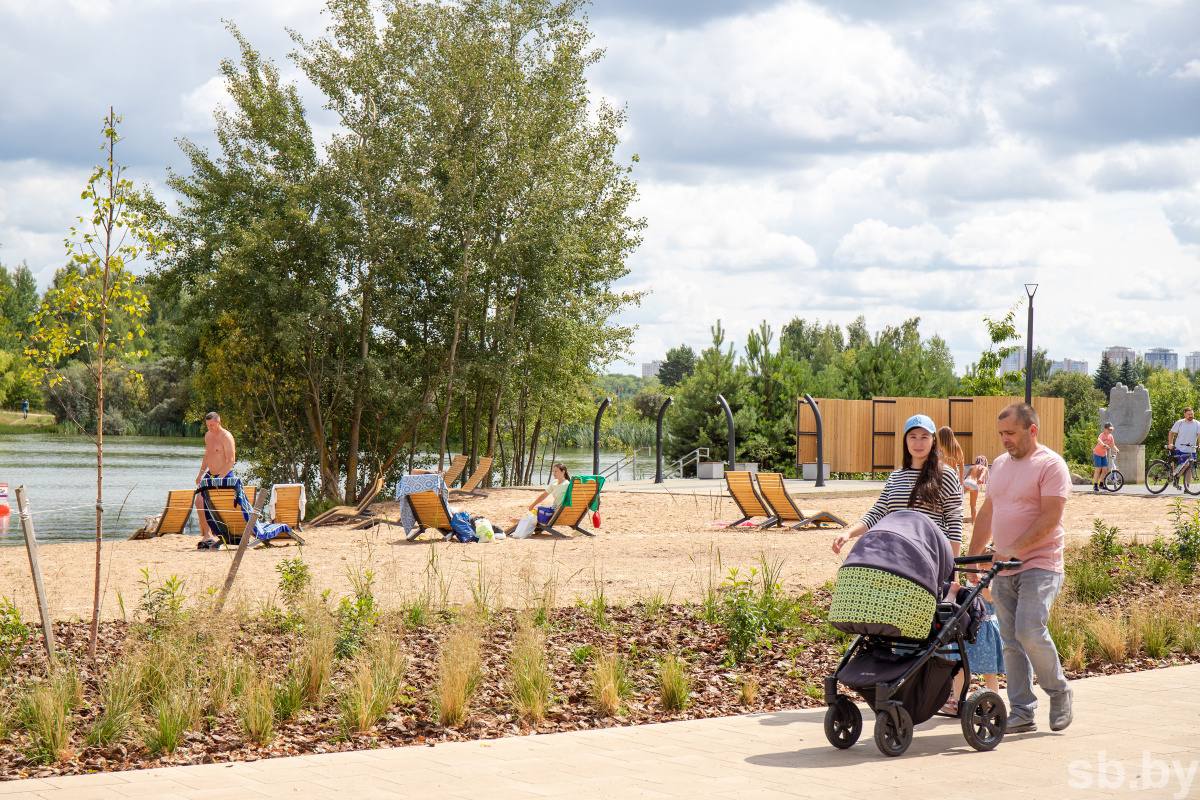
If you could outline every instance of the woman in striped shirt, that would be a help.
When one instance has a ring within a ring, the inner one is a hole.
[[[890,512],[905,509],[913,509],[923,513],[933,520],[948,538],[954,554],[958,556],[962,542],[962,491],[957,473],[942,461],[937,444],[936,427],[928,416],[919,414],[909,418],[904,427],[903,440],[903,466],[889,476],[878,500],[864,516],[833,542],[833,552],[838,554],[849,541],[863,534]]]

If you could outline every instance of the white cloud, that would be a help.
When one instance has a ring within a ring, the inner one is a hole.
[[[928,223],[905,228],[891,226],[879,220],[871,219],[857,223],[840,241],[834,255],[838,260],[857,265],[890,265],[909,268],[929,265],[940,257],[950,241],[936,226]]]
[[[1185,64],[1178,70],[1174,73],[1174,77],[1184,79],[1200,79],[1200,59],[1192,59]]]
[[[233,104],[227,89],[225,79],[218,75],[210,78],[180,98],[180,116],[176,129],[185,132],[209,132],[215,127],[214,112],[218,107],[230,108]]]

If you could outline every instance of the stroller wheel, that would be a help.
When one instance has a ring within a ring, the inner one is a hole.
[[[1003,738],[1006,730],[1007,712],[1005,704],[998,694],[989,690],[975,692],[967,699],[961,711],[961,725],[965,739],[975,749],[981,751],[993,750]]]
[[[843,695],[838,695],[833,705],[828,706],[824,721],[825,734],[829,742],[834,746],[840,749],[846,749],[854,745],[860,737],[862,729],[862,715],[857,706],[847,697]]]
[[[911,744],[913,733],[913,725],[911,717],[907,711],[901,706],[896,709],[899,720],[898,727],[893,721],[889,712],[885,710],[877,714],[874,735],[876,744],[881,753],[886,756],[893,757],[903,754]]]

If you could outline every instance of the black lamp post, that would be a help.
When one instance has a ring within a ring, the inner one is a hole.
[[[1033,346],[1033,300],[1038,288],[1038,283],[1025,283],[1024,287],[1028,298],[1028,313],[1025,379],[1025,403],[1030,404],[1032,400],[1032,376],[1034,351]]]

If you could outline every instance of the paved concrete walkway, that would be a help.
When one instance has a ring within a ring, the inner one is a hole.
[[[1038,714],[1039,732],[1009,736],[995,751],[979,754],[966,745],[957,721],[938,717],[920,726],[909,752],[895,759],[880,756],[872,740],[873,722],[866,721],[861,742],[845,752],[830,747],[822,732],[823,710],[808,710],[531,737],[274,759],[250,763],[208,765],[0,783],[1,800],[119,800],[134,797],[186,800],[229,798],[350,798],[441,797],[487,800],[510,798],[817,798],[828,799],[969,797],[982,799],[1139,797],[1156,800],[1200,796],[1200,665],[1075,681],[1076,721],[1067,732],[1049,732],[1046,702]]]

